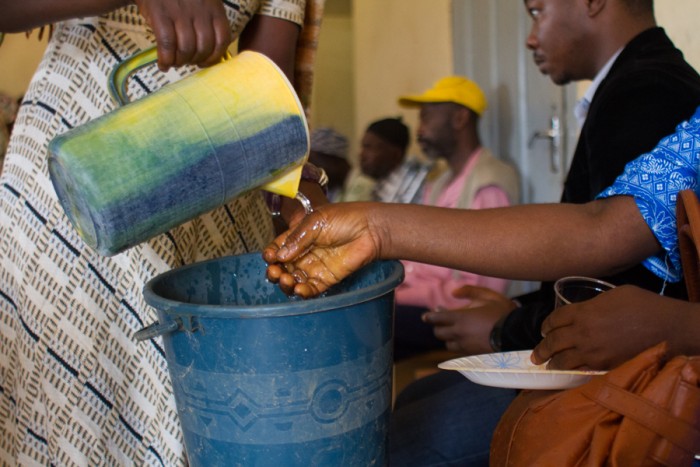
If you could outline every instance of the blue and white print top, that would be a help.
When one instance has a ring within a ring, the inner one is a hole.
[[[692,189],[698,194],[698,177],[700,166],[700,106],[689,120],[678,125],[675,133],[662,139],[652,151],[641,156],[627,164],[624,171],[612,185],[599,194],[597,199],[621,195],[633,196],[644,219],[661,245],[664,251],[648,258],[643,262],[644,266],[659,277],[671,282],[679,282],[682,278],[682,273],[675,211],[678,192],[687,189]]]

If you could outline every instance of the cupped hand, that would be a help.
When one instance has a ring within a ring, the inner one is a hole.
[[[670,349],[677,348],[673,340],[684,334],[679,328],[683,322],[681,313],[687,302],[661,296],[653,292],[626,284],[606,292],[590,300],[561,307],[554,310],[543,323],[542,330],[544,338],[535,348],[531,357],[534,364],[541,364],[549,360],[549,367],[557,369],[579,369],[610,370],[644,350],[664,340],[669,341]]]
[[[497,321],[517,307],[513,301],[501,294],[491,289],[475,286],[464,286],[453,291],[453,296],[471,300],[470,304],[462,308],[425,312],[422,317],[423,321],[434,326],[434,335],[445,343],[448,350],[462,353],[466,355],[473,355],[493,352],[490,343],[490,333]]]
[[[267,276],[269,280],[278,284],[286,294],[309,298],[319,295],[351,274],[379,257],[379,247],[362,208],[360,203],[351,204],[326,204],[303,218],[289,230],[283,233],[264,249],[263,258],[268,263]]]
[[[164,71],[170,68],[190,64],[205,67],[218,63],[225,55],[233,37],[223,4],[220,0],[135,0],[139,10],[153,30],[158,50],[158,67]]]

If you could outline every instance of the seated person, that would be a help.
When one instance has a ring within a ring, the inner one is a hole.
[[[399,118],[385,118],[373,122],[369,124],[362,138],[359,159],[360,172],[351,177],[346,186],[342,201],[373,201],[407,203],[419,201],[423,182],[430,171],[431,166],[413,157],[407,157],[407,150],[410,140],[410,130]]]
[[[675,217],[675,202],[678,192],[685,189],[699,190],[700,156],[695,149],[700,143],[700,106],[692,118],[677,127],[674,134],[663,139],[654,150],[629,163],[615,183],[595,200],[584,204],[542,204],[473,211],[375,204],[325,206],[278,238],[263,253],[269,264],[268,277],[279,282],[284,291],[307,297],[316,295],[372,260],[405,258],[492,275],[527,280],[553,280],[568,275],[606,276],[641,263],[664,281],[676,284],[682,278]],[[422,419],[449,421],[450,430],[464,434],[459,437],[461,448],[450,456],[483,452],[483,424],[493,426],[515,395],[515,391],[476,385],[454,372],[442,372],[415,382],[399,395],[392,420],[392,453],[409,443],[433,450],[433,458],[456,446],[444,444],[431,423],[406,431],[402,426],[416,424],[416,414],[423,414]],[[548,336],[532,357],[539,363],[552,356],[554,365],[565,367],[587,366],[594,368],[612,366],[654,340],[655,329],[638,330],[642,341],[618,354],[605,354],[627,344],[621,341],[616,348],[597,347],[597,353],[589,348],[586,357],[565,341],[562,348],[555,347],[554,336],[572,336],[557,318],[574,305],[560,309],[543,329],[531,328],[528,333]],[[489,335],[491,327],[474,331],[477,346],[491,350]],[[599,298],[612,300],[628,289],[622,287]],[[571,363],[558,363],[557,350],[562,356],[573,355]],[[587,338],[593,346],[598,341],[587,336],[576,336],[579,340]],[[613,324],[608,331],[608,338],[620,327]],[[647,315],[642,322],[653,323],[654,315]],[[678,351],[693,351],[679,343]],[[448,343],[459,336],[444,336]],[[285,263],[284,272],[275,262]],[[479,427],[471,422],[479,416]],[[555,334],[550,330],[560,327],[561,331]],[[479,307],[470,312],[479,315]],[[584,323],[579,312],[577,322]],[[324,226],[312,232],[311,227]]]
[[[328,201],[334,202],[338,200],[341,194],[351,167],[348,161],[348,139],[342,134],[330,127],[322,127],[313,130],[310,136],[310,145],[309,162],[325,170],[328,179],[327,192]]]
[[[264,255],[270,266],[268,272],[286,292],[308,297],[320,294],[369,262],[379,259],[408,259],[502,277],[510,277],[525,280],[552,280],[569,275],[606,275],[639,263],[669,282],[678,283],[682,277],[675,216],[675,201],[679,192],[685,189],[699,191],[700,155],[695,149],[700,143],[700,106],[693,117],[677,126],[675,133],[661,140],[653,150],[629,163],[613,185],[606,189],[593,201],[582,204],[560,203],[523,205],[481,210],[444,209],[429,206],[376,203],[344,203],[322,206],[280,236],[264,250]],[[303,270],[303,275],[291,276],[295,269]],[[496,262],[492,255],[496,250],[499,256]],[[277,263],[283,263],[286,268],[283,272]],[[509,227],[515,224],[520,227],[515,231]]]
[[[513,167],[494,157],[488,149],[482,146],[478,128],[479,119],[486,109],[487,101],[482,91],[475,82],[460,76],[450,76],[440,80],[422,94],[400,97],[401,106],[420,109],[418,141],[425,155],[432,161],[444,160],[448,168],[436,178],[426,183],[420,204],[449,208],[479,209],[509,206],[519,201],[519,178]],[[400,360],[424,351],[444,348],[446,344],[434,336],[433,328],[422,321],[420,316],[427,311],[464,306],[469,304],[468,297],[454,296],[453,291],[462,285],[471,285],[505,293],[508,286],[508,280],[412,261],[404,261],[405,280],[396,290],[395,359]]]

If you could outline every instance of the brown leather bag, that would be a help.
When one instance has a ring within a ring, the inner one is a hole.
[[[605,375],[593,377],[589,382],[577,388],[561,391],[538,391],[524,390],[519,394],[501,419],[492,439],[490,461],[492,467],[510,466],[514,467],[537,466],[563,467],[568,466],[691,466],[695,453],[700,452],[700,357],[676,357],[665,364],[666,344],[662,343],[644,352]]]
[[[662,342],[602,376],[596,376],[580,387],[563,391],[522,391],[508,408],[493,435],[490,456],[490,467],[571,466],[691,466],[694,455],[700,453],[700,357],[677,356],[666,363],[666,344]],[[685,190],[678,195],[677,216],[682,263],[690,301],[700,301],[700,203],[692,190]]]

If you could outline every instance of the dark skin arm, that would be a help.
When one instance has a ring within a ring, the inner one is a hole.
[[[646,349],[663,341],[667,341],[670,355],[700,355],[700,340],[696,337],[700,326],[700,304],[670,298],[630,285],[624,285],[606,292],[593,299],[557,308],[545,321],[542,328],[544,338],[534,350],[531,359],[538,365],[550,359],[549,367],[559,369],[584,369],[607,370],[615,367]]]
[[[269,264],[268,278],[278,281],[285,292],[307,297],[316,296],[361,267],[376,259],[404,259],[428,263],[490,276],[529,280],[552,280],[567,275],[606,275],[635,264],[658,251],[660,247],[639,212],[633,199],[629,197],[615,197],[579,205],[567,204],[543,204],[479,210],[459,210],[416,205],[404,205],[373,203],[343,203],[325,205],[277,238],[263,253]]]
[[[240,36],[238,44],[240,50],[254,50],[264,54],[273,60],[293,84],[297,40],[300,32],[299,26],[289,21],[266,16],[256,15],[248,24]],[[280,211],[284,224],[293,223],[305,214],[300,202],[283,196]],[[315,183],[302,181],[299,190],[306,195],[315,208],[329,202],[319,185]]]
[[[240,34],[238,45],[239,50],[255,50],[268,56],[283,70],[289,81],[293,83],[297,41],[300,31],[300,27],[292,22],[267,16],[255,15]]]

